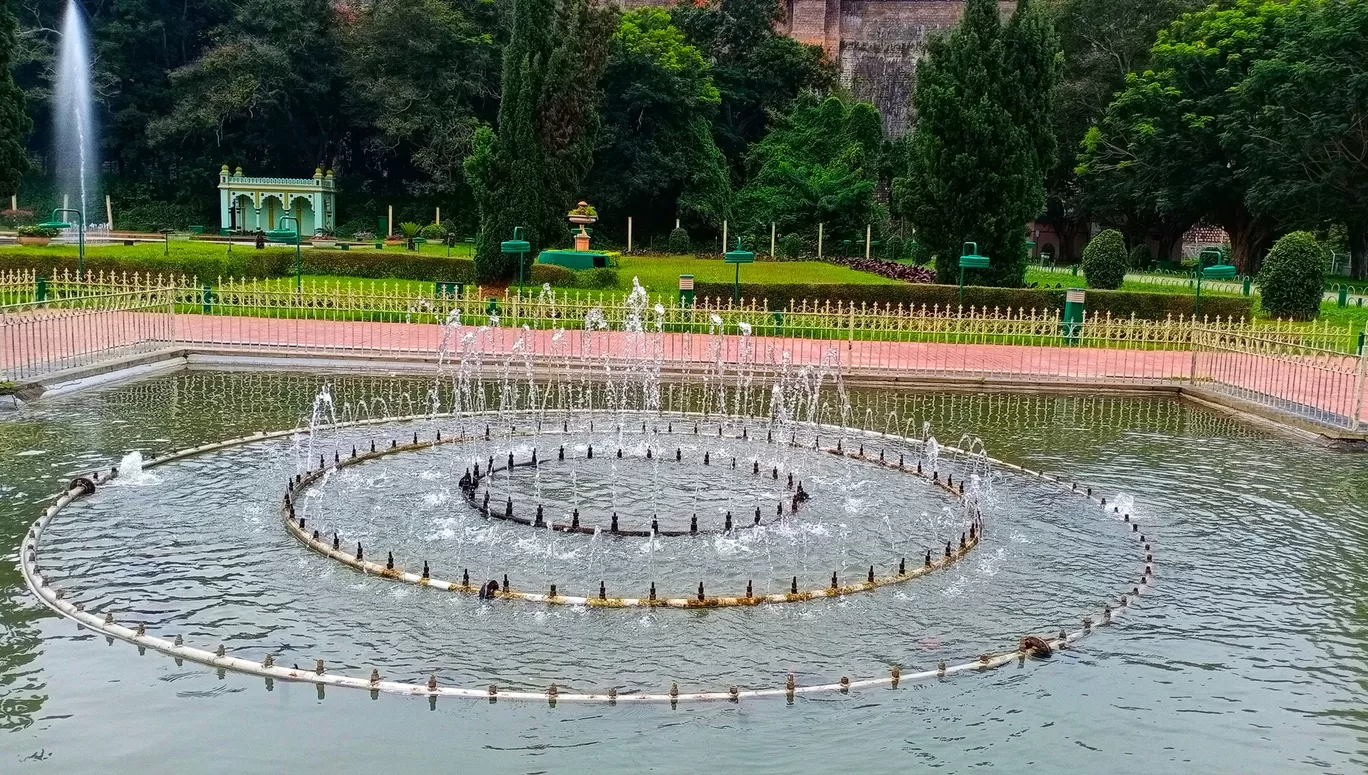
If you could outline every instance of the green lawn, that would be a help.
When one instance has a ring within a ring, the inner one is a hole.
[[[678,290],[678,279],[681,274],[692,274],[697,282],[732,282],[735,278],[736,267],[719,259],[702,259],[685,255],[663,256],[625,256],[620,257],[619,284],[624,290],[632,288],[632,278],[637,276],[644,288],[653,293],[668,293]],[[794,283],[874,284],[900,283],[899,281],[822,262],[798,262],[757,261],[740,267],[741,282],[785,284]]]

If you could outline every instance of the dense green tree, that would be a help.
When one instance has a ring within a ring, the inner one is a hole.
[[[427,193],[442,194],[463,193],[466,188],[462,166],[486,102],[491,100],[497,87],[498,53],[495,38],[489,31],[497,28],[492,3],[476,0],[376,0],[344,14],[338,25],[344,49],[341,68],[346,79],[345,104],[354,122],[369,129],[364,143],[369,161],[390,170],[410,163],[420,173],[410,188]]]
[[[1062,239],[1061,260],[1071,264],[1076,256],[1073,246],[1079,234],[1085,230],[1093,216],[1082,197],[1076,171],[1077,155],[1088,128],[1099,121],[1116,94],[1125,88],[1127,74],[1144,71],[1158,32],[1181,15],[1205,5],[1208,0],[1052,0],[1049,4],[1061,42],[1063,68],[1052,115],[1059,157],[1046,176],[1047,204],[1043,218]],[[1113,208],[1096,214],[1104,222],[1121,228],[1132,244],[1139,244],[1144,234],[1155,227],[1169,239],[1161,238],[1161,248],[1171,249],[1186,228],[1186,224],[1152,223],[1155,216],[1151,209]]]
[[[1338,222],[1346,226],[1353,278],[1368,280],[1368,3],[1361,0],[1318,0],[1303,6],[1305,12],[1289,16],[1281,44],[1267,57],[1254,64],[1240,89],[1245,111],[1252,118],[1243,155],[1248,161],[1240,177],[1248,186],[1248,200],[1255,210],[1304,228],[1323,228]]]
[[[778,118],[771,132],[752,148],[747,186],[739,192],[737,207],[744,229],[768,235],[771,222],[784,234],[798,233],[815,239],[819,224],[825,224],[825,231],[832,239],[858,237],[863,240],[866,225],[885,218],[875,196],[883,137],[882,121],[876,108],[868,103],[843,100],[834,96],[819,101],[815,96],[801,97],[790,114]]]
[[[517,277],[518,262],[500,253],[499,242],[508,239],[515,227],[522,226],[533,249],[527,260],[533,260],[540,248],[562,239],[567,232],[565,218],[591,162],[598,123],[599,82],[607,56],[610,39],[616,26],[616,13],[593,0],[515,0],[512,35],[503,52],[502,89],[497,132],[485,127],[477,131],[465,170],[481,215],[476,251],[476,274],[481,283]]]
[[[33,125],[25,112],[24,95],[15,83],[12,74],[12,56],[17,44],[17,34],[16,21],[11,8],[10,0],[0,0],[0,197],[8,197],[16,191],[22,177],[27,170],[28,160],[24,140]]]
[[[596,159],[586,186],[602,216],[616,222],[633,215],[638,228],[648,233],[669,228],[676,218],[718,226],[726,215],[730,191],[729,170],[711,134],[711,124],[720,103],[720,94],[710,78],[709,67],[696,47],[688,44],[665,10],[646,7],[626,13],[614,35],[602,82],[604,101]]]
[[[257,169],[296,170],[314,166],[332,166],[346,135],[343,114],[338,109],[341,94],[340,49],[335,16],[330,0],[244,0],[238,4],[231,20],[213,33],[215,44],[191,63],[170,74],[177,100],[169,113],[148,125],[152,140],[171,146],[204,142],[221,155]]]
[[[1300,12],[1300,0],[1278,3],[1255,0],[1234,0],[1183,16],[1162,31],[1152,51],[1150,69],[1127,78],[1127,86],[1087,135],[1077,169],[1095,210],[1149,211],[1185,224],[1204,217],[1222,226],[1230,236],[1234,262],[1244,272],[1253,272],[1279,226],[1273,216],[1254,212],[1248,205],[1243,175],[1249,164],[1251,115],[1241,104],[1239,87],[1252,65],[1277,48],[1286,16]]]
[[[1044,207],[1043,172],[1052,154],[1052,139],[1048,137],[1050,94],[1058,68],[1053,34],[1034,3],[1020,3],[1005,28],[994,0],[967,0],[961,23],[948,35],[934,39],[919,67],[915,101],[917,127],[911,140],[906,176],[894,181],[896,203],[918,226],[917,236],[936,256],[936,271],[943,282],[958,276],[957,260],[962,242],[973,241],[991,260],[990,269],[974,272],[973,282],[1012,286],[1021,285],[1025,268],[1024,228]],[[1023,95],[1028,87],[1045,93]]]
[[[732,165],[734,175],[740,176],[749,146],[767,133],[769,115],[787,112],[799,94],[807,90],[824,90],[833,83],[834,73],[819,47],[806,45],[777,33],[774,26],[784,18],[784,5],[774,0],[702,0],[675,4],[670,11],[675,24],[685,33],[687,42],[700,50],[711,66],[712,77],[721,95],[721,105],[714,124],[714,135]]]

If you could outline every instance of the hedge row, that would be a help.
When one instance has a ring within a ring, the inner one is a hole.
[[[958,286],[936,284],[879,284],[859,285],[821,284],[743,284],[739,287],[742,298],[764,300],[772,310],[787,309],[791,301],[813,300],[887,304],[922,307],[954,307],[958,302]],[[1090,289],[1086,291],[1085,308],[1090,315],[1110,313],[1114,317],[1160,320],[1181,315],[1193,315],[1195,298],[1189,295],[1096,290]],[[965,307],[997,309],[1056,310],[1063,308],[1066,290],[1062,289],[1030,289],[965,286],[963,303]],[[1202,302],[1203,316],[1252,319],[1252,299],[1244,297],[1208,296]],[[731,283],[697,282],[694,287],[699,298],[730,299],[734,293]]]
[[[296,256],[294,248],[269,247],[258,251],[249,245],[236,247],[230,255],[222,245],[174,243],[168,256],[163,245],[151,243],[129,247],[88,251],[84,264],[89,272],[140,273],[193,276],[209,283],[220,277],[249,278],[284,277],[294,275]],[[329,250],[303,249],[303,274],[359,277],[374,279],[398,279],[472,283],[474,279],[474,260],[398,250]],[[617,271],[606,268],[575,271],[555,265],[534,264],[526,280],[529,284],[604,290],[618,288]],[[70,248],[43,248],[0,250],[0,270],[32,270],[44,276],[55,270],[77,271],[77,258]]]

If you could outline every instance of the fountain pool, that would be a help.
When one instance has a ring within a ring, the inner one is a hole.
[[[281,681],[224,673],[105,640],[42,612],[13,573],[4,614],[13,647],[3,659],[8,752],[24,767],[72,770],[99,761],[118,772],[171,756],[212,772],[279,767],[441,766],[456,759],[487,770],[740,768],[792,772],[840,766],[879,771],[929,762],[957,771],[975,763],[1087,766],[1108,772],[1357,770],[1354,597],[1365,577],[1326,566],[1364,541],[1355,493],[1365,469],[1358,459],[1269,438],[1189,405],[1139,398],[850,394],[847,428],[828,431],[796,420],[772,445],[765,420],[699,413],[699,399],[679,393],[645,415],[616,409],[540,410],[541,434],[523,406],[415,420],[333,428],[330,424],[427,410],[432,380],[192,372],[35,404],[5,419],[5,525],[14,543],[53,491],[75,474],[118,466],[124,474],[53,519],[42,542],[42,565],[72,601],[192,645],[308,670],[321,658],[331,674],[423,682],[435,672],[442,687],[501,687],[499,702],[414,698]],[[949,568],[882,589],[788,604],[675,610],[488,600],[367,574],[299,545],[280,515],[285,478],[357,453],[443,436],[449,442],[346,465],[300,491],[297,509],[308,527],[364,543],[367,560],[416,572],[427,559],[435,577],[509,578],[514,591],[627,594],[691,595],[702,578],[710,595],[785,592],[795,575],[804,589],[862,581],[871,564],[883,575],[966,528],[959,497],[893,465],[930,467],[921,433],[925,422],[944,443],[935,464],[955,481],[984,481],[982,542]],[[802,686],[916,671],[1013,648],[1021,635],[1070,628],[1137,580],[1142,567],[1132,535],[1079,494],[1013,470],[1011,464],[1081,482],[1129,510],[1158,540],[1157,584],[1126,617],[1051,658],[948,679],[783,697],[787,674]],[[572,533],[485,518],[478,507],[486,490],[524,516],[537,501],[553,525],[580,509],[582,525],[617,511],[621,527],[687,530],[694,512],[705,530],[786,497],[789,470],[811,496],[796,512],[759,528],[659,537]],[[673,682],[682,692],[777,687],[777,697],[651,707],[567,701],[575,691],[667,692]],[[316,432],[262,440],[150,466],[170,451],[315,419]],[[949,451],[966,437],[980,436],[1000,466]],[[486,474],[472,509],[458,478],[479,459]],[[526,461],[535,446],[540,465],[487,474],[490,456]],[[553,682],[563,698],[552,708],[544,693]]]

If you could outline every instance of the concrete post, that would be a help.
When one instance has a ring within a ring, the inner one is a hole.
[[[435,208],[435,217],[434,224],[441,225],[441,213],[440,206]]]
[[[11,210],[17,210],[17,194],[11,195]]]
[[[723,225],[722,244],[722,248],[721,252],[725,253],[727,252],[728,236],[728,221],[724,219]]]
[[[387,227],[386,236],[387,238],[393,235],[393,205],[388,205]]]
[[[627,253],[632,253],[633,229],[633,220],[632,216],[628,216],[627,223]]]
[[[817,257],[819,261],[822,257],[824,230],[824,224],[819,223],[819,231],[817,249]]]
[[[112,205],[111,196],[107,194],[105,198],[106,213],[107,219],[107,227],[112,232],[114,228],[114,223],[112,213]]]
[[[773,221],[771,224],[771,239],[770,254],[771,258],[776,258],[776,225]]]
[[[866,233],[865,258],[868,260],[871,256],[871,248],[872,228],[871,224],[867,224]]]

